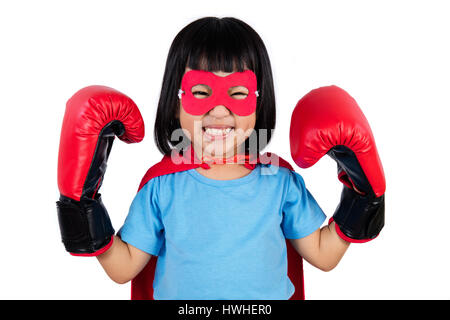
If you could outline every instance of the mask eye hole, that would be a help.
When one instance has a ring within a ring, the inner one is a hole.
[[[239,100],[245,99],[248,95],[249,94],[249,90],[244,86],[235,86],[230,88],[229,87],[228,94],[229,96],[234,99]]]
[[[212,88],[207,85],[201,84],[199,84],[192,87],[191,91],[194,97],[198,99],[204,99],[210,97],[212,94]]]

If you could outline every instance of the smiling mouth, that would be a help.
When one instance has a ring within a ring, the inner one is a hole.
[[[218,140],[225,139],[234,133],[234,127],[230,126],[206,126],[201,128],[205,137],[209,140]]]

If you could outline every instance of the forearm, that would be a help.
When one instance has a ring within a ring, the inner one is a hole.
[[[300,239],[292,239],[291,242],[298,253],[307,261],[312,265],[324,271],[330,271],[337,265],[345,253],[350,244],[350,243],[343,240],[339,237],[335,230],[335,224],[333,221],[331,224],[317,230],[308,236]]]
[[[316,260],[318,265],[321,270],[327,271],[332,270],[337,265],[344,255],[350,244],[339,237],[336,231],[334,221],[331,224],[323,227],[320,231],[320,235],[319,246]]]
[[[110,278],[114,281],[121,284],[125,283],[133,279],[143,268],[149,260],[151,256],[141,251],[122,241],[119,236],[114,236],[114,240],[111,248],[101,255],[96,257]]]

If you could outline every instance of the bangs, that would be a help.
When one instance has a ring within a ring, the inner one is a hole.
[[[187,56],[187,66],[192,69],[210,71],[241,72],[248,68],[256,73],[256,59],[252,53],[254,50],[254,35],[250,33],[248,29],[244,28],[230,18],[224,18],[222,19],[210,19],[203,25],[189,34],[185,38],[185,45]]]

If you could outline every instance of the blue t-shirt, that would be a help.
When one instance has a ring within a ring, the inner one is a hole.
[[[319,228],[327,217],[307,189],[301,176],[287,168],[258,164],[253,171],[244,177],[232,180],[216,180],[205,177],[193,169],[153,178],[139,191],[131,205],[129,213],[120,232],[122,240],[145,252],[158,257],[153,285],[155,299],[191,300],[227,299],[252,300],[261,299],[268,300],[289,299],[294,292],[294,287],[287,275],[287,264],[286,239],[297,239],[307,236]]]

